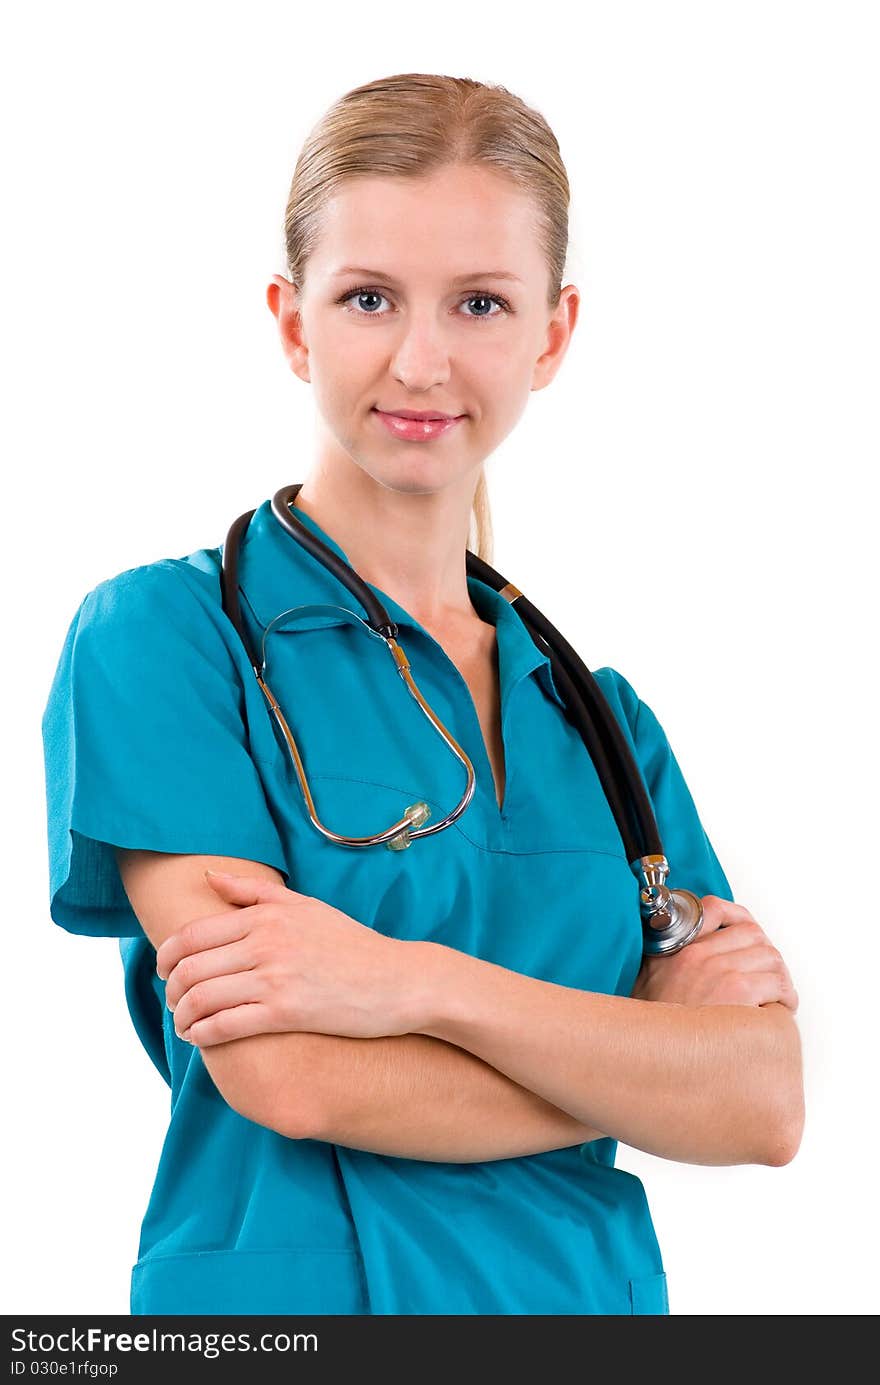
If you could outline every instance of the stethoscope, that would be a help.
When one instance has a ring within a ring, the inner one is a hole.
[[[224,547],[220,578],[223,609],[240,636],[259,685],[284,736],[312,824],[329,840],[346,848],[382,845],[394,851],[408,848],[413,841],[437,833],[455,822],[465,811],[474,794],[475,774],[472,762],[426,702],[415,683],[407,657],[397,641],[398,628],[372,589],[301,521],[292,505],[302,483],[284,486],[272,497],[271,511],[284,530],[341,581],[365,609],[367,620],[344,607],[301,606],[277,616],[263,632],[260,659],[255,655],[242,620],[238,583],[238,563],[241,540],[255,510],[240,515],[231,526]],[[296,741],[278,703],[265,680],[267,639],[274,625],[297,610],[337,610],[386,645],[408,689],[427,718],[465,770],[467,782],[460,802],[443,819],[425,827],[431,811],[423,800],[409,806],[402,817],[382,832],[357,838],[336,833],[320,822]],[[702,900],[689,889],[669,889],[665,883],[670,866],[663,852],[655,817],[638,767],[615,716],[595,679],[566,640],[521,591],[468,549],[466,553],[466,572],[487,584],[513,604],[538,649],[549,657],[554,680],[565,704],[565,715],[580,735],[592,759],[622,839],[628,863],[639,881],[644,953],[654,955],[676,952],[695,939],[702,928]]]

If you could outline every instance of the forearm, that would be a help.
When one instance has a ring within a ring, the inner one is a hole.
[[[526,976],[436,943],[417,943],[423,950],[423,992],[415,1002],[414,1030],[458,1044],[581,1122],[639,1149],[673,1160],[702,1164],[783,1163],[792,1157],[800,1138],[803,1097],[800,1036],[791,1013],[784,1006],[684,1006],[588,992]]]
[[[377,1153],[430,1161],[473,1162],[527,1155],[603,1138],[601,1130],[587,1126],[469,1052],[447,1041],[417,1033],[364,1039],[300,1032],[267,1036],[263,1054],[268,1072],[260,1104],[250,1117],[282,1134],[314,1138]]]

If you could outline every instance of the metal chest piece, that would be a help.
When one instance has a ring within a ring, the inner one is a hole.
[[[671,954],[680,950],[696,938],[702,928],[703,908],[701,899],[688,889],[670,890],[665,883],[669,869],[667,858],[662,855],[645,855],[632,864],[632,868],[640,882],[640,908],[643,930],[643,953],[649,955]]]

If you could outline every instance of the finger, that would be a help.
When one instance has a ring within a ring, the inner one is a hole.
[[[756,922],[748,909],[729,900],[713,895],[706,895],[701,897],[703,916],[700,936],[739,922]]]
[[[787,985],[778,972],[749,973],[747,982],[749,998],[748,1003],[758,1006],[774,1002],[778,1002],[790,1007],[793,998],[791,986]]]
[[[165,991],[166,1005],[173,1013],[184,994],[194,986],[212,978],[253,970],[257,964],[254,959],[250,936],[246,936],[225,945],[218,945],[184,956],[172,968],[168,975]]]
[[[799,1005],[799,998],[796,990],[793,985],[783,989],[782,995],[779,998],[780,1003],[784,1004],[793,1014],[797,1013]]]
[[[783,1004],[793,1013],[797,1010],[799,1002],[797,993],[789,979],[779,977],[779,973],[767,975],[767,1000],[761,1000],[760,1004],[776,1002]],[[775,980],[775,987],[772,985]]]
[[[753,943],[747,942],[740,946],[727,947],[719,946],[716,954],[725,957],[724,969],[745,972],[775,972],[778,978],[782,976],[785,968],[772,945],[766,939]]]
[[[192,1026],[224,1010],[248,1004],[259,1003],[265,1008],[262,988],[251,973],[241,973],[200,983],[185,993],[181,998],[174,1013],[174,1027],[178,1036],[183,1036]]]
[[[238,904],[248,905],[279,898],[279,892],[285,895],[294,894],[281,881],[269,880],[259,876],[239,875],[209,869],[205,871],[205,879],[217,893]]]
[[[271,1026],[265,1007],[259,1002],[222,1010],[211,1016],[194,1023],[181,1037],[200,1048],[258,1034],[276,1032]]]
[[[701,947],[715,955],[739,950],[772,946],[763,930],[752,922],[738,922],[719,926],[707,934],[701,932],[691,945]]]
[[[191,920],[162,942],[156,953],[156,970],[161,979],[167,979],[174,968],[183,957],[245,938],[256,919],[249,906],[238,910],[225,910],[221,913],[207,915]]]

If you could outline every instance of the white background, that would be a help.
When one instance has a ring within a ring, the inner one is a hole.
[[[621,1146],[618,1163],[644,1179],[664,1259],[673,1314],[864,1314],[877,1311],[875,934],[877,716],[875,587],[878,357],[877,6],[854,3],[610,3],[520,11],[504,3],[327,7],[176,3],[21,6],[2,46],[5,213],[3,351],[7,466],[3,490],[5,975],[4,1312],[128,1313],[129,1273],[169,1114],[169,1092],[137,1041],[125,1007],[117,942],[71,936],[50,922],[40,718],[68,622],[88,589],[122,569],[222,542],[232,518],[308,472],[312,439],[311,392],[286,369],[264,288],[282,265],[282,217],[301,140],[332,101],[352,86],[397,71],[436,71],[502,83],[542,111],[558,135],[574,192],[569,275],[584,294],[580,321],[564,366],[488,464],[496,534],[495,562],[565,633],[593,669],[609,663],[624,673],[664,725],[734,891],[782,950],[799,990],[808,1115],[801,1151],[788,1167],[680,1165]]]

